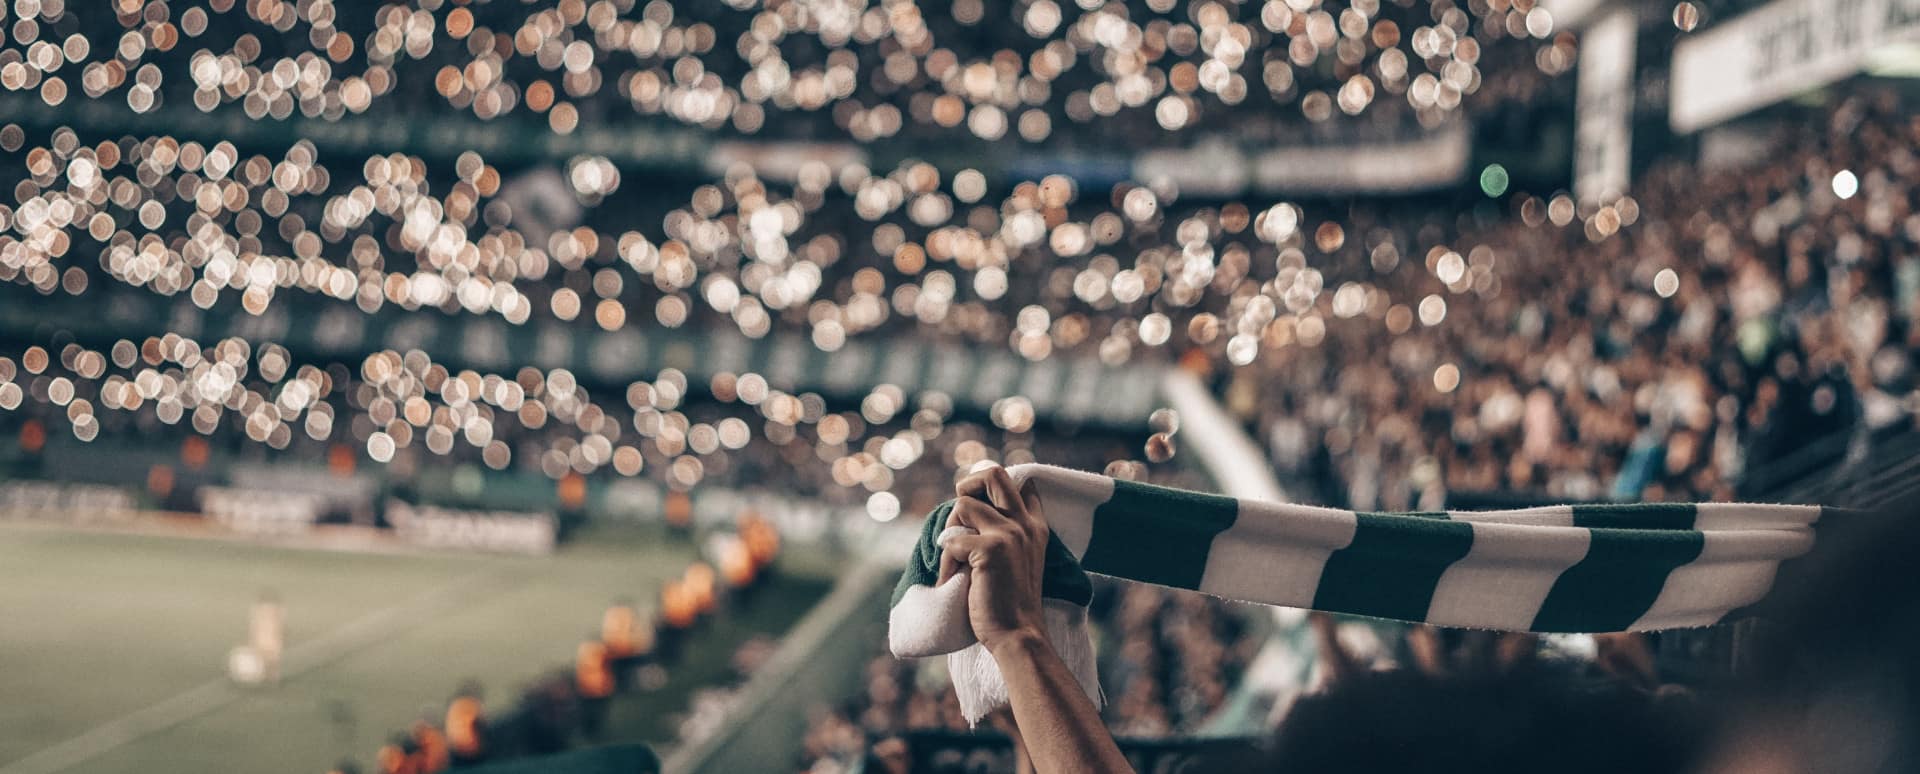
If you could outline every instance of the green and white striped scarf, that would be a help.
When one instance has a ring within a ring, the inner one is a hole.
[[[1048,635],[1095,702],[1101,701],[1084,611],[1092,595],[1086,573],[1197,591],[1228,599],[1455,627],[1538,632],[1644,631],[1712,625],[1766,596],[1781,562],[1808,552],[1821,507],[1747,504],[1644,504],[1560,506],[1484,512],[1373,513],[1254,501],[1161,487],[1045,465],[1026,464],[1007,469],[1017,485],[1034,479],[1052,537],[1043,581]],[[936,588],[944,532],[949,503],[931,513],[893,598],[889,627],[890,648],[899,657],[947,656],[967,717],[976,719],[1005,703],[1005,689],[991,660],[976,643],[967,620],[965,573]]]

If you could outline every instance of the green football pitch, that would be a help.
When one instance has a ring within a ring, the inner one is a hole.
[[[379,743],[430,708],[436,712],[464,679],[483,684],[489,713],[503,715],[522,687],[544,672],[569,667],[576,644],[597,632],[600,614],[611,601],[629,596],[646,609],[663,581],[680,573],[696,554],[691,540],[660,535],[595,535],[545,557],[320,552],[184,538],[65,531],[32,526],[0,525],[0,774],[157,772],[322,772],[344,756],[366,764]],[[825,562],[785,557],[779,575],[746,613],[724,614],[700,631],[663,689],[619,699],[611,709],[608,741],[668,741],[693,689],[727,677],[733,645],[756,633],[777,634],[792,625],[830,586]],[[246,638],[248,607],[268,590],[280,597],[286,611],[285,677],[278,686],[242,688],[225,679],[226,653]]]

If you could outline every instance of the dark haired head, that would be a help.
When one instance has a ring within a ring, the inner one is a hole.
[[[1395,771],[1464,772],[1682,772],[1690,770],[1700,746],[1702,724],[1688,701],[1664,701],[1616,682],[1596,682],[1555,668],[1537,667],[1508,672],[1435,675],[1407,669],[1358,673],[1336,683],[1325,692],[1304,697],[1295,704],[1274,739],[1265,770],[1290,773]]]

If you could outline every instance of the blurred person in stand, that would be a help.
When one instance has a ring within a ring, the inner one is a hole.
[[[650,654],[653,646],[651,629],[643,625],[631,601],[621,600],[608,607],[602,616],[600,640],[605,647],[617,685],[624,686],[631,684],[634,672]]]
[[[752,567],[751,578],[742,590],[748,591],[747,600],[751,599],[753,589],[764,585],[772,578],[781,543],[779,532],[768,520],[755,511],[742,512],[738,522],[739,537],[745,548],[747,564]]]
[[[683,579],[670,579],[662,586],[660,594],[660,611],[656,647],[660,663],[671,664],[677,662],[698,616],[697,599],[688,584]]]
[[[451,757],[447,738],[444,732],[430,720],[423,719],[415,721],[409,731],[413,751],[414,767],[419,774],[437,774],[448,769],[451,765]]]
[[[404,735],[396,735],[375,752],[375,767],[380,774],[423,774],[419,768],[419,762],[414,756],[409,748],[410,742]]]
[[[444,726],[452,765],[459,767],[477,765],[485,760],[487,751],[486,736],[486,720],[481,689],[477,683],[467,682],[447,705]]]
[[[579,698],[581,711],[581,729],[588,740],[598,741],[601,737],[609,710],[610,699],[616,687],[607,647],[597,639],[587,639],[577,647],[574,670],[574,690]]]
[[[574,670],[564,670],[545,675],[528,688],[503,724],[489,727],[489,731],[499,728],[498,736],[505,737],[512,749],[498,753],[502,757],[534,756],[552,754],[566,749],[583,722],[581,700],[576,687],[577,677]],[[494,745],[495,750],[504,745]]]
[[[1920,532],[1913,529],[1912,478],[1879,484],[1901,495],[1887,499],[1897,504],[1875,511],[1838,511],[1822,518],[1818,551],[1784,568],[1764,611],[1773,625],[1757,631],[1752,662],[1727,711],[1728,720],[1699,771],[1703,774],[1781,774],[1808,771],[1860,774],[1920,773],[1920,661],[1914,645],[1920,641],[1920,576],[1912,571],[1913,556],[1920,553]]]
[[[1250,752],[1236,764],[1250,769],[1304,772],[1387,771],[1533,771],[1543,769],[1574,772],[1688,772],[1700,760],[1709,723],[1692,703],[1653,691],[1652,662],[1641,635],[1605,636],[1594,674],[1537,658],[1537,636],[1519,633],[1458,632],[1452,647],[1439,629],[1415,626],[1406,631],[1407,667],[1373,668],[1344,644],[1331,616],[1314,613],[1310,618],[1326,684],[1294,701],[1265,750]]]

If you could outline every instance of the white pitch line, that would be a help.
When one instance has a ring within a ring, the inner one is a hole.
[[[216,678],[156,703],[107,722],[0,768],[0,774],[55,774],[142,738],[199,717],[249,694],[224,678]],[[424,621],[420,612],[473,594],[485,585],[501,582],[501,571],[478,572],[435,588],[402,603],[384,608],[342,625],[317,638],[288,649],[282,681],[289,681],[301,674],[330,663],[376,643],[381,638]]]

